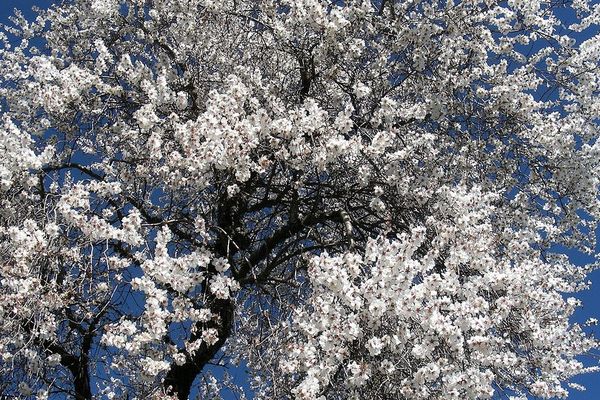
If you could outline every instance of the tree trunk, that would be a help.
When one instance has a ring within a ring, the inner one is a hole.
[[[177,395],[178,400],[187,400],[191,391],[194,380],[208,362],[215,357],[231,333],[232,329],[234,305],[232,300],[225,300],[215,299],[211,307],[211,311],[219,316],[218,320],[197,325],[197,331],[190,337],[190,341],[201,340],[200,337],[204,329],[213,328],[217,329],[218,333],[218,341],[210,346],[204,342],[193,355],[186,352],[186,362],[182,365],[172,364],[168,372],[164,381],[164,386],[168,394],[173,395]]]

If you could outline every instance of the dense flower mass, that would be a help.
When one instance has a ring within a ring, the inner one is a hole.
[[[64,0],[28,20],[17,11],[0,36],[0,398],[75,399],[232,398],[320,400],[351,399],[411,399],[565,398],[578,387],[571,378],[597,369],[583,358],[599,345],[571,316],[580,303],[573,294],[589,286],[586,276],[596,265],[577,266],[556,250],[568,248],[593,256],[599,207],[600,159],[600,5],[590,1],[491,0],[443,1],[417,0]],[[233,375],[247,369],[244,383]]]

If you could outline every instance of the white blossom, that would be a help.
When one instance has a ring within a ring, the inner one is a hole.
[[[153,399],[214,398],[230,394],[239,399],[482,399],[502,396],[564,398],[583,387],[573,382],[581,374],[598,372],[585,356],[599,348],[593,333],[596,317],[577,324],[588,274],[598,266],[594,233],[600,213],[599,73],[600,47],[600,6],[591,1],[553,2],[510,0],[506,2],[354,1],[71,0],[28,14],[17,13],[0,31],[0,373],[8,379],[0,397],[53,399],[61,396]],[[212,365],[248,370],[248,382],[212,375]],[[590,263],[579,266],[560,251],[585,255]]]

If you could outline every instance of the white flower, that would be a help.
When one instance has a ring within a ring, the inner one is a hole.
[[[228,197],[233,197],[240,192],[240,189],[238,185],[236,184],[232,184],[227,187],[227,193]]]
[[[203,341],[207,343],[210,347],[211,346],[218,342],[219,339],[217,330],[213,328],[204,329],[201,336]]]
[[[187,93],[183,92],[179,92],[177,95],[176,100],[176,107],[180,110],[184,110],[188,105],[188,97]]]
[[[371,88],[363,83],[361,82],[357,82],[354,87],[354,92],[357,98],[361,99],[367,96],[371,93]]]
[[[167,361],[159,360],[155,360],[149,357],[144,357],[140,362],[142,369],[143,373],[147,376],[152,377],[156,376],[162,372],[167,370],[171,366]]]
[[[373,337],[367,341],[366,346],[367,350],[368,350],[370,355],[372,356],[376,356],[380,354],[385,345],[383,341],[379,338],[377,337]]]

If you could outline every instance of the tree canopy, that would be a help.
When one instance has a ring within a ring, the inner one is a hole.
[[[568,397],[576,375],[597,370],[580,359],[599,345],[571,316],[580,303],[572,294],[589,286],[586,276],[596,265],[575,266],[556,246],[594,254],[594,231],[599,215],[600,133],[600,5],[586,0],[446,0],[63,0],[29,20],[18,12],[0,36],[0,388],[0,397],[49,399],[218,398],[229,396],[259,399],[512,399]],[[247,383],[240,383],[226,371],[246,369]]]

